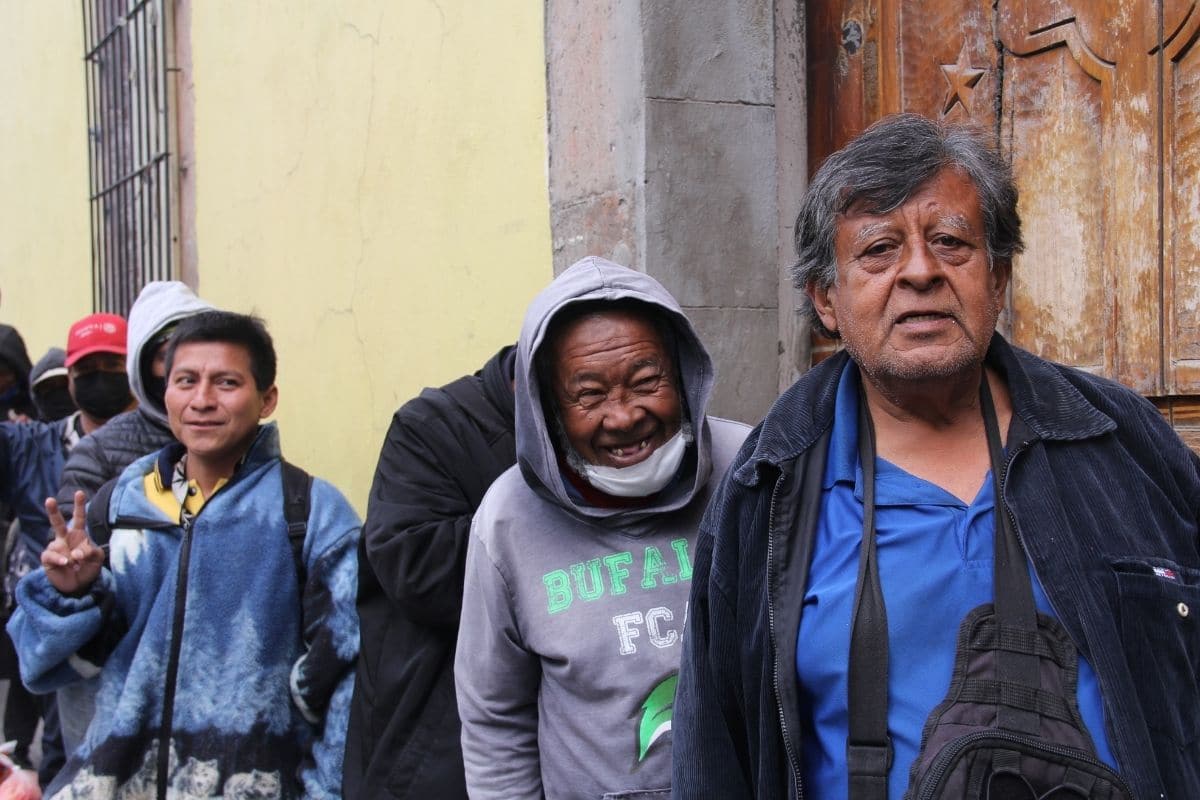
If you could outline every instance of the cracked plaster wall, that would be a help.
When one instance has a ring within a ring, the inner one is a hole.
[[[70,323],[91,311],[90,246],[85,91],[81,61],[83,43],[78,3],[0,3],[0,109],[0,186],[0,218],[3,222],[0,244],[0,322],[13,325],[22,335],[34,362],[51,346],[64,347]]]
[[[218,305],[265,316],[280,351],[280,424],[287,457],[337,484],[363,512],[378,452],[394,409],[428,385],[439,385],[477,368],[497,349],[516,338],[525,305],[552,275],[545,175],[545,80],[542,9],[533,3],[502,7],[456,2],[318,2],[205,0],[191,5],[195,101],[196,232],[200,294]]]

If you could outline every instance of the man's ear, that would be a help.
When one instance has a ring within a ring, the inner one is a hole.
[[[262,393],[263,406],[260,412],[260,419],[265,419],[271,415],[276,407],[278,399],[278,390],[276,385],[271,385],[266,391]]]
[[[814,282],[808,282],[805,290],[819,319],[826,329],[832,333],[837,333],[838,329],[836,313],[834,307],[837,296],[837,287],[836,282],[827,287],[820,287]]]
[[[1002,299],[1011,278],[1012,270],[1012,263],[1011,259],[996,259],[993,263],[992,271],[995,290],[1000,294]]]

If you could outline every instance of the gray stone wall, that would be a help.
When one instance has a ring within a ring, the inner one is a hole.
[[[549,0],[546,7],[549,111],[549,183],[556,273],[584,255],[600,255],[654,275],[673,293],[693,321],[717,363],[718,378],[711,413],[754,423],[763,416],[783,383],[796,375],[806,336],[794,330],[794,297],[779,269],[790,257],[790,221],[795,213],[792,175],[781,192],[780,168],[803,164],[803,69],[802,4],[793,0],[784,7],[768,0]],[[780,96],[790,105],[777,111]],[[781,118],[792,127],[779,130]]]

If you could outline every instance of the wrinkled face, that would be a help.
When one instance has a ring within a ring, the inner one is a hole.
[[[840,219],[834,244],[838,270],[836,283],[824,290],[811,285],[807,289],[822,323],[839,334],[848,352],[866,375],[880,379],[922,380],[954,377],[981,365],[1003,304],[1010,266],[1006,261],[989,268],[985,230],[977,192],[972,182],[957,170],[945,169],[917,189],[903,205],[885,214],[867,214],[852,206]]]
[[[572,446],[588,463],[599,466],[623,468],[641,462],[680,430],[681,408],[672,361],[654,324],[641,316],[624,310],[587,315],[568,324],[551,344],[556,367],[553,387],[565,433]]]
[[[176,348],[172,371],[168,377],[165,400],[170,427],[175,436],[187,449],[189,459],[198,459],[217,467],[225,474],[230,474],[251,443],[259,422],[273,412],[277,399],[276,386],[259,392],[253,379],[249,352],[243,346],[220,342],[183,343]]]

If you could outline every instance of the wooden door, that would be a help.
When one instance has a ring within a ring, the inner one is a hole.
[[[1044,357],[1116,379],[1151,398],[1195,450],[1200,450],[1200,56],[1200,3],[1189,0],[830,0],[808,3],[809,169],[879,116],[901,110],[978,123],[993,131],[1015,171],[1027,249],[1016,263],[1003,330],[1017,344]]]

